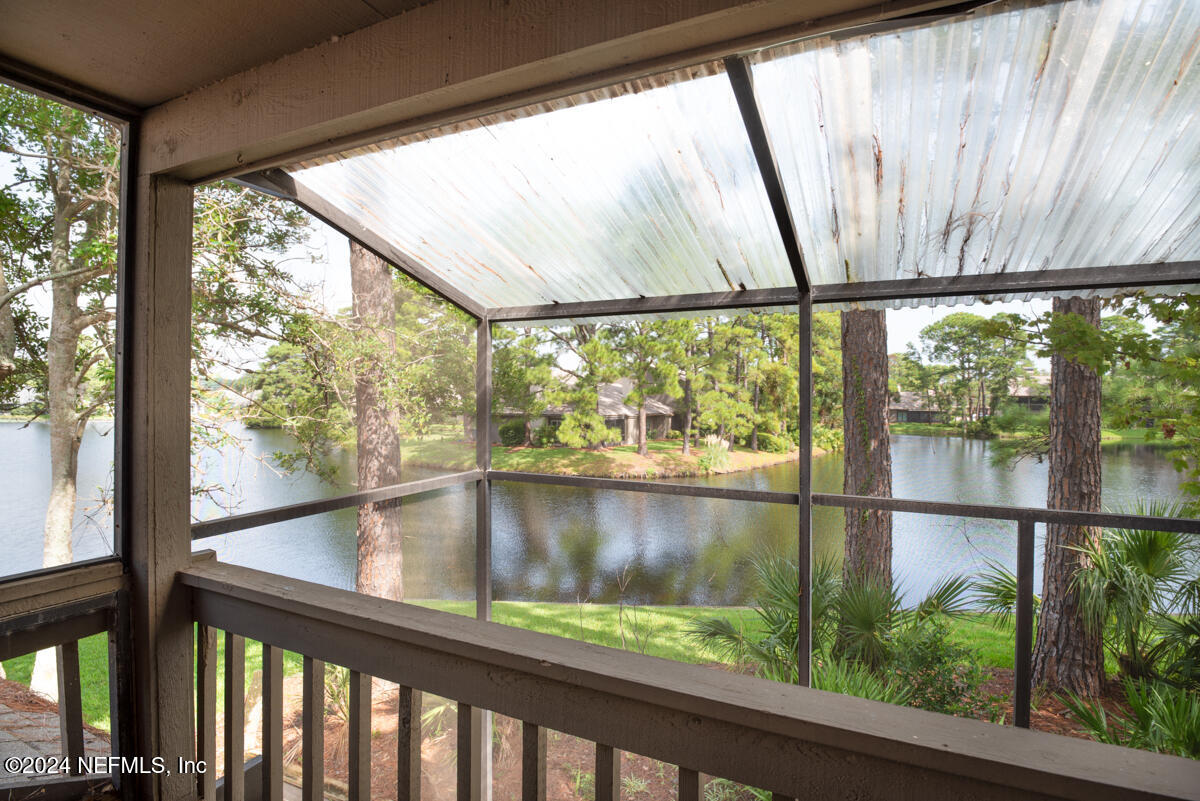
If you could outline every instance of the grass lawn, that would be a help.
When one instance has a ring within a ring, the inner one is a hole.
[[[592,450],[558,447],[537,448],[492,446],[492,467],[498,470],[621,478],[654,478],[703,475],[699,460],[700,451],[694,448],[687,457],[682,454],[680,440],[657,440],[648,442],[648,456],[638,456],[636,445],[624,445]],[[409,464],[467,470],[474,468],[474,452],[469,443],[451,440],[426,439],[402,444],[403,457]],[[731,452],[731,464],[726,473],[794,461],[798,452],[775,454],[736,446]]]
[[[600,604],[572,604],[513,602],[494,602],[493,619],[497,623],[682,662],[703,664],[722,661],[717,656],[683,636],[688,623],[696,617],[723,616],[753,629],[757,615],[748,607],[641,607]],[[83,683],[83,712],[86,723],[101,729],[109,730],[107,635],[98,635],[80,641],[80,654]],[[996,627],[989,616],[975,615],[950,621],[949,626],[953,640],[980,653],[981,663],[988,667],[1013,668],[1013,630]],[[28,684],[32,670],[32,653],[3,663],[9,679]],[[474,616],[474,601],[413,601],[417,605],[463,615]],[[246,641],[246,667],[247,687],[255,672],[262,670],[261,643]],[[302,669],[302,655],[285,651],[284,674],[298,674]],[[218,698],[223,692],[224,637],[218,637]],[[1109,672],[1115,672],[1115,665],[1108,665]]]

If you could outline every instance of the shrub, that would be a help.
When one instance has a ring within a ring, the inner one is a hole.
[[[534,429],[532,439],[534,447],[547,447],[558,443],[557,432],[557,427],[548,425],[543,425],[538,428]]]
[[[525,440],[525,430],[523,421],[518,420],[507,422],[499,426],[498,432],[500,441],[502,445],[509,447],[519,446],[524,444]]]
[[[822,450],[830,452],[841,451],[844,445],[843,431],[838,428],[832,428],[819,424],[814,424],[812,430],[812,442],[813,446]]]
[[[992,417],[984,417],[981,419],[969,422],[966,427],[965,431],[968,437],[983,439],[992,439],[996,437],[997,433],[993,426]]]
[[[767,432],[759,432],[758,437],[758,446],[759,450],[771,453],[788,453],[793,449],[790,441],[786,439]]]
[[[674,429],[669,429],[667,433],[665,438],[668,440],[681,440],[683,436],[682,432]]]
[[[986,710],[991,699],[981,690],[987,676],[978,663],[978,653],[948,641],[949,630],[942,621],[934,620],[927,625],[902,629],[893,639],[891,667],[895,683],[907,689],[906,704],[917,708],[953,715],[975,717]]]

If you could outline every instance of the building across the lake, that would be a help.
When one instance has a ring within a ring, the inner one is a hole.
[[[1010,400],[1015,403],[1033,412],[1040,412],[1045,410],[1049,403],[1051,376],[1044,374],[1033,374],[1010,383]]]
[[[938,423],[945,422],[946,417],[944,412],[936,408],[934,400],[931,396],[922,394],[917,392],[901,391],[890,402],[888,412],[889,422],[896,423]]]
[[[634,444],[638,438],[638,408],[626,402],[634,387],[633,379],[625,377],[613,382],[599,385],[597,411],[605,420],[606,426],[619,434],[619,444]],[[646,413],[647,439],[665,438],[672,427],[672,421],[676,412],[675,401],[669,395],[661,394],[648,397],[644,405]],[[573,409],[569,403],[549,407],[531,422],[534,429],[547,425],[556,428]],[[522,415],[510,410],[504,410],[494,416],[493,441],[499,441],[498,427],[506,423],[522,420]]]

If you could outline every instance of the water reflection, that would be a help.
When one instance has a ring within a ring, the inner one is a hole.
[[[753,557],[768,550],[796,552],[798,515],[793,506],[498,482],[493,491],[493,581],[496,600],[582,601],[669,604],[740,604],[748,600]],[[894,492],[898,497],[1020,506],[1044,506],[1048,466],[1026,461],[1009,470],[989,464],[989,443],[955,438],[893,437]],[[471,600],[474,596],[475,524],[474,487],[469,485],[403,501],[404,577],[407,597]],[[355,556],[355,510],[349,509],[207,539],[196,546],[215,549],[222,560],[344,588],[353,587]],[[950,573],[978,571],[988,558],[1015,568],[1015,524],[897,513],[894,517],[894,568],[901,586],[921,595],[938,579]],[[43,433],[36,425],[23,430],[0,425],[8,453],[20,455],[21,470],[7,470],[0,492],[10,522],[0,534],[0,547],[12,569],[33,569],[41,564],[41,525],[45,502]],[[249,457],[213,457],[209,480],[234,484],[242,502],[239,513],[349,492],[350,484],[331,485],[306,475],[281,477]],[[1142,498],[1175,498],[1179,479],[1159,447],[1122,444],[1103,449],[1104,504],[1113,509]],[[795,491],[799,483],[799,465],[793,464],[686,481],[727,487]],[[844,538],[841,509],[817,508],[814,512],[815,554],[840,559]],[[81,455],[81,486],[88,480],[100,484],[111,462],[111,441],[88,429]],[[813,463],[813,485],[816,492],[841,492],[842,462],[837,454],[820,457]],[[76,555],[94,555],[111,547],[108,530],[79,526]],[[277,431],[247,431],[250,455],[289,449],[287,436]],[[405,481],[426,477],[431,472],[405,468]],[[353,459],[347,458],[340,475],[352,478]]]

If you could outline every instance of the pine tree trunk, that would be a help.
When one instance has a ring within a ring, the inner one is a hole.
[[[1069,691],[1095,697],[1103,683],[1103,653],[1100,632],[1089,632],[1080,613],[1078,595],[1072,590],[1073,576],[1082,564],[1081,555],[1074,548],[1099,539],[1099,528],[1051,524],[1047,526],[1042,600],[1033,659],[1033,683],[1052,691]],[[1054,353],[1052,360],[1050,424],[1048,508],[1096,512],[1101,511],[1101,383],[1096,371]],[[1078,314],[1093,326],[1099,326],[1100,299],[1054,299],[1053,312]]]
[[[692,411],[692,401],[691,392],[692,386],[690,378],[683,381],[684,399],[684,421],[683,426],[682,453],[686,458],[690,453],[690,444],[693,412]]]
[[[644,401],[638,405],[637,427],[638,425],[637,442],[637,451],[640,456],[645,457],[648,455],[647,439],[647,416]]]
[[[358,490],[365,490],[397,483],[401,480],[401,456],[399,438],[386,403],[380,392],[383,366],[382,359],[366,359],[355,378]],[[358,511],[356,591],[370,595],[396,600],[403,599],[401,510],[398,501],[363,504]],[[387,263],[351,242],[351,272],[354,319],[358,336],[374,343],[385,353],[395,348],[395,304],[391,269]]]
[[[843,312],[841,326],[843,369],[845,455],[844,460],[844,490],[846,494],[890,498],[892,491],[890,436],[887,414],[888,404],[888,363],[886,349],[886,320],[884,311],[863,310]],[[890,585],[892,580],[892,519],[891,512],[847,509],[845,513],[846,540],[843,574],[848,578],[873,575]]]

